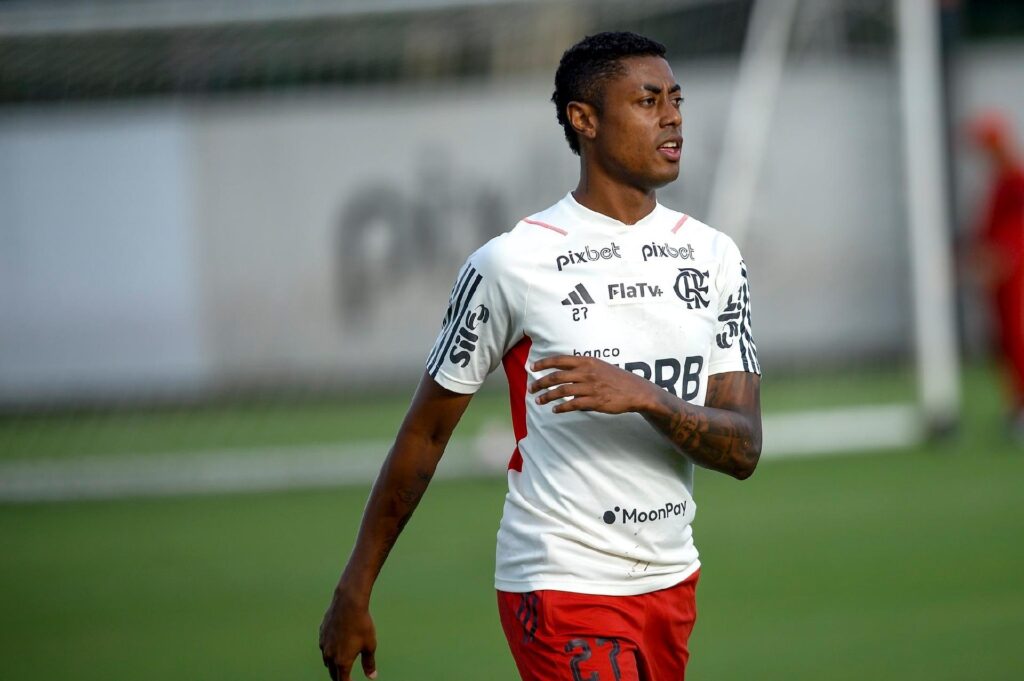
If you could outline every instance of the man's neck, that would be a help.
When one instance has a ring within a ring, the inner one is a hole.
[[[654,190],[645,191],[615,182],[604,176],[595,176],[582,171],[577,188],[572,193],[574,199],[581,205],[595,212],[603,214],[627,225],[635,224],[654,210],[656,203],[656,195]]]

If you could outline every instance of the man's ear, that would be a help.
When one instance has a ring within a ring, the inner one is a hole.
[[[598,126],[598,122],[597,109],[592,105],[584,102],[570,101],[566,107],[567,117],[571,125],[581,139],[585,139],[592,140],[596,138]]]

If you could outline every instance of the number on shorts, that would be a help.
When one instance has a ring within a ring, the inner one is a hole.
[[[614,678],[615,681],[621,681],[621,675],[617,660],[620,650],[620,646],[617,640],[613,638],[609,639],[599,638],[596,641],[598,647],[602,647],[606,644],[611,644],[612,648],[609,654],[609,659]]]
[[[591,648],[585,639],[573,639],[566,644],[565,649],[566,654],[579,650],[570,660],[570,666],[573,677],[573,681],[599,681],[599,676],[597,672],[592,672],[588,678],[584,680],[579,667],[580,663],[589,660],[592,655]]]
[[[595,671],[590,673],[588,677],[584,678],[580,669],[580,664],[591,659],[592,653],[590,645],[586,639],[573,639],[566,644],[565,653],[575,653],[570,661],[570,667],[574,681],[600,681],[599,673]],[[617,640],[613,638],[596,638],[596,647],[603,647],[610,644],[609,659],[615,681],[621,681],[621,674],[617,660],[620,650],[620,646]]]

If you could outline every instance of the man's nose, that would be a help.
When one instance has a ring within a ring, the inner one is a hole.
[[[662,123],[663,127],[680,127],[681,125],[682,119],[680,110],[671,104],[666,104],[667,110],[663,116]]]

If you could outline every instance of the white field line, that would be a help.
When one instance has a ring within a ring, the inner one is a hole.
[[[390,442],[372,442],[259,449],[136,455],[131,454],[60,459],[0,462],[0,502],[25,502],[253,491],[324,487],[368,482],[374,479],[387,452]],[[493,473],[462,452],[464,443],[452,443],[436,474],[440,477],[462,477]]]
[[[767,459],[840,454],[881,449],[909,447],[924,440],[926,432],[918,407],[912,404],[894,404],[881,406],[870,406],[797,412],[765,416],[763,423],[764,434],[763,455]]]
[[[343,484],[365,484],[373,481],[391,444],[388,440],[357,443],[185,453],[95,456],[60,459],[0,461],[0,502],[10,503],[275,490],[337,486]],[[907,404],[888,407],[870,407],[766,416],[764,420],[764,459],[779,459],[794,456],[814,456],[908,446],[920,441],[924,435],[915,409]],[[495,477],[504,473],[514,437],[504,426],[485,427],[478,437],[452,440],[436,474],[438,478]]]

